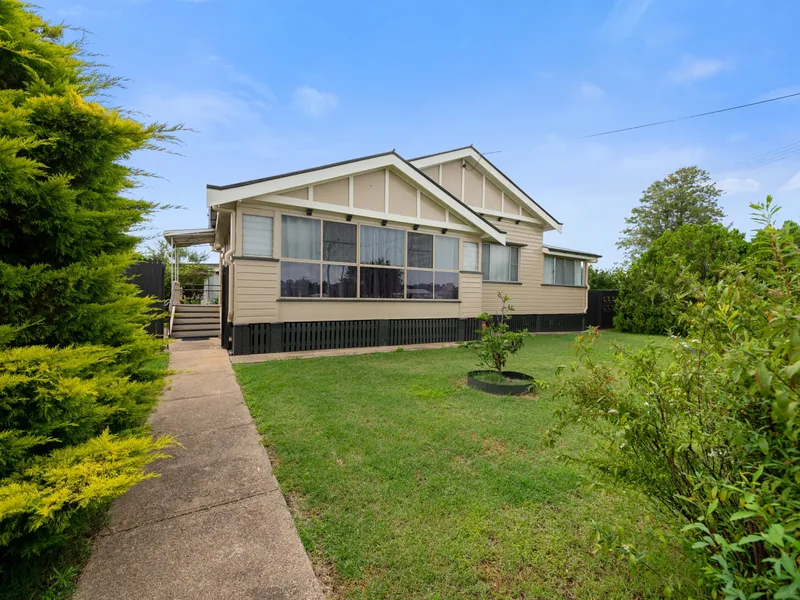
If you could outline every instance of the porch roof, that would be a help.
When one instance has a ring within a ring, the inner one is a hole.
[[[184,247],[202,244],[213,244],[215,231],[214,229],[183,229],[179,230],[169,230],[164,232],[164,238],[174,247]]]

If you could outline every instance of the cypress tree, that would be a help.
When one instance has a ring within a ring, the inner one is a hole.
[[[143,470],[171,440],[154,440],[142,426],[162,387],[164,370],[152,365],[162,343],[148,336],[143,327],[151,318],[150,300],[137,297],[137,289],[124,278],[139,239],[134,233],[159,206],[132,196],[141,173],[127,163],[136,150],[161,149],[175,141],[175,129],[159,123],[143,124],[121,109],[106,106],[101,100],[119,82],[104,75],[84,53],[81,43],[66,40],[71,30],[47,23],[20,0],[0,0],[0,593],[4,597],[50,597],[38,579],[64,545],[83,536],[90,519],[137,482],[152,476]]]
[[[140,173],[125,163],[135,150],[162,148],[164,142],[174,142],[174,129],[161,124],[142,124],[120,109],[105,107],[99,100],[104,92],[119,82],[100,73],[96,65],[84,58],[80,43],[64,41],[65,27],[49,25],[19,0],[0,1],[0,223],[0,323],[18,328],[14,343],[20,345],[38,343],[56,346],[78,343],[129,344],[144,340],[143,326],[149,319],[149,305],[122,276],[139,239],[132,233],[157,207],[154,203],[131,197]]]

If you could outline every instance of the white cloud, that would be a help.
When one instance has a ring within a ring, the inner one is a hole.
[[[689,83],[698,80],[705,79],[714,75],[724,69],[727,66],[724,60],[707,58],[703,59],[685,55],[680,65],[667,73],[667,79],[675,83]]]
[[[792,191],[800,189],[800,171],[794,175],[794,176],[781,186],[780,191],[785,192]]]
[[[729,177],[721,180],[718,184],[720,188],[728,194],[734,194],[759,191],[760,187],[760,183],[752,178],[743,178]]]
[[[226,91],[211,89],[182,90],[169,86],[155,90],[143,96],[139,105],[140,110],[154,119],[171,123],[182,122],[188,127],[202,132],[218,125],[230,126],[233,122],[243,118],[256,118],[256,111],[248,102]]]
[[[601,98],[605,96],[606,94],[605,90],[601,87],[595,84],[588,82],[582,82],[579,87],[579,92],[581,96],[587,99],[596,100]]]
[[[300,112],[309,116],[316,117],[323,117],[338,106],[339,100],[337,96],[331,93],[322,92],[313,87],[303,86],[295,90],[293,94],[293,106]]]
[[[631,36],[646,11],[652,0],[616,0],[605,21],[599,31],[601,36],[614,42],[618,42]]]
[[[228,81],[231,86],[237,88],[240,93],[261,104],[270,105],[277,103],[277,98],[268,85],[247,73],[242,71],[221,57],[214,55],[207,58],[212,64],[220,69],[221,73]]]

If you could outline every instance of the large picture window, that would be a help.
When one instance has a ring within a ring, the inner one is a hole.
[[[360,263],[365,264],[387,266],[403,266],[405,251],[405,231],[383,227],[361,226]]]
[[[361,298],[390,299],[402,299],[404,287],[404,273],[403,269],[371,267],[362,267],[360,269],[360,286]]]
[[[322,267],[323,274],[322,291],[322,297],[331,298],[355,298],[357,290],[357,266],[337,265],[325,263]]]
[[[320,220],[283,215],[281,221],[282,225],[281,236],[282,258],[287,258],[311,260],[320,260]]]
[[[482,277],[483,281],[498,282],[519,282],[519,248],[494,244],[483,244]]]
[[[547,284],[582,287],[585,285],[584,280],[584,276],[585,262],[579,260],[554,256],[550,255],[545,255],[544,260],[544,283]]]
[[[244,256],[257,257],[273,257],[273,218],[262,216],[246,214],[242,216],[242,252]]]
[[[319,263],[309,263],[289,262],[283,261],[281,264],[281,295],[284,297],[318,297],[320,294],[320,267]]]
[[[339,264],[337,263],[356,263],[356,250],[357,226],[353,224],[284,215],[281,220],[281,246],[282,252],[281,273],[281,297],[314,297],[357,298],[357,269],[355,265]]]
[[[357,226],[350,223],[342,223],[325,221],[323,224],[323,260],[333,262],[356,263],[356,250]]]
[[[452,272],[446,272],[436,271],[434,279],[435,283],[434,288],[434,299],[446,299],[453,300],[458,299],[459,279],[458,273]]]
[[[413,232],[408,232],[407,261],[408,267],[406,285],[406,298],[411,300],[458,299],[458,290],[459,238]]]
[[[426,271],[409,269],[407,272],[407,288],[406,295],[408,299],[433,299],[433,278],[434,274],[433,271]]]
[[[449,270],[454,271],[458,270],[459,258],[459,240],[453,237],[435,236],[435,270]]]
[[[430,235],[411,232],[408,233],[408,267],[425,268],[429,269],[433,268],[433,242],[434,236]]]
[[[281,296],[287,298],[320,298],[341,299],[348,298],[381,299],[457,300],[459,296],[459,238],[389,228],[323,220],[283,214],[281,220]]]

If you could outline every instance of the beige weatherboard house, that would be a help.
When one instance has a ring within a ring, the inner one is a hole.
[[[479,314],[499,311],[498,291],[511,296],[515,310],[512,325],[532,331],[576,331],[584,328],[587,305],[587,269],[599,255],[545,245],[543,232],[561,229],[561,224],[472,146],[407,160],[392,152],[231,185],[207,185],[210,229],[164,232],[174,246],[209,241],[221,255],[220,334],[224,346],[239,354],[452,341],[472,339]]]

